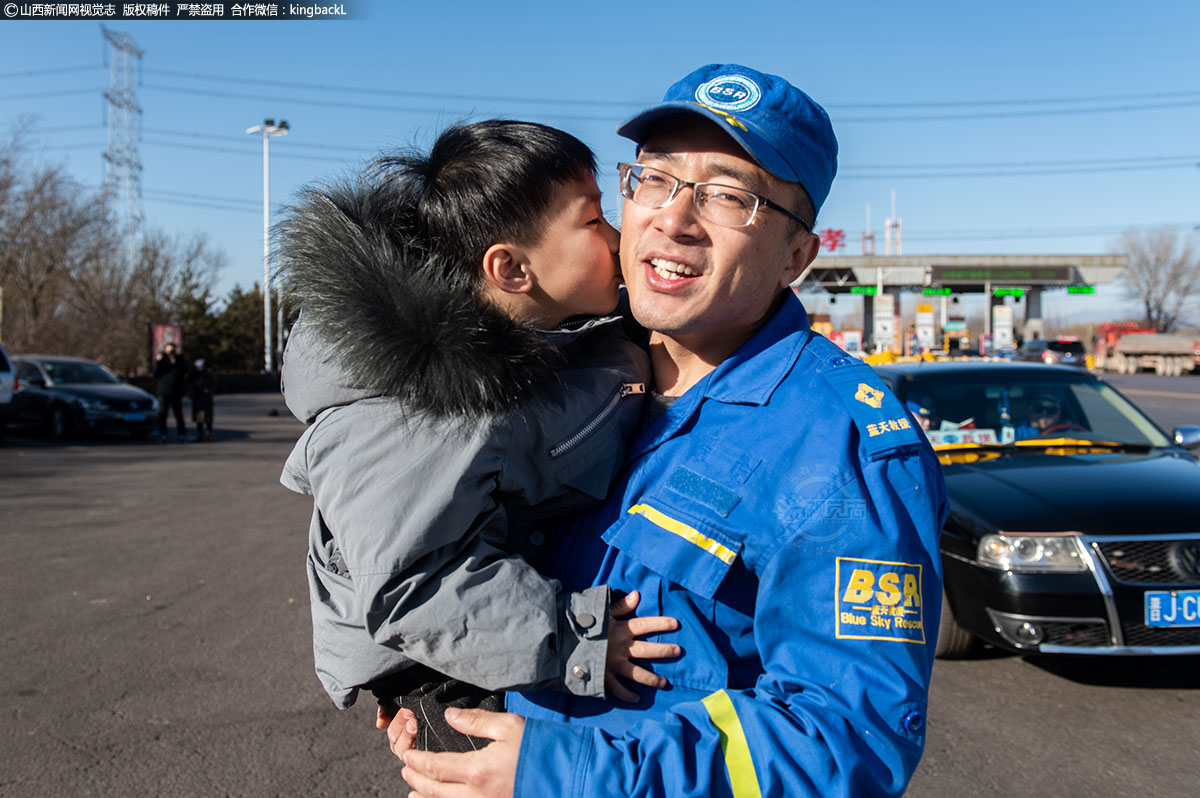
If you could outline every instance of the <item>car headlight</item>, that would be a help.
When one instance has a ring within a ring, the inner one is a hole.
[[[81,407],[88,411],[105,411],[111,409],[108,403],[101,400],[87,399],[80,398],[78,401]]]
[[[157,411],[159,407],[157,398],[151,399],[149,407],[150,411]]]
[[[980,540],[977,551],[977,560],[985,567],[1017,572],[1076,572],[1088,570],[1081,543],[1077,535],[1046,535],[1003,533],[987,534]]]

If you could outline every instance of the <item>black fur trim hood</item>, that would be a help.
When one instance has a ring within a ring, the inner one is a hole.
[[[301,420],[311,421],[322,409],[373,396],[397,397],[419,412],[475,420],[511,409],[532,390],[551,384],[557,352],[547,337],[518,323],[478,298],[474,285],[454,275],[420,247],[404,240],[404,205],[394,192],[360,180],[305,189],[275,229],[279,270],[286,295],[300,303],[301,316],[290,336],[282,370],[288,405]]]

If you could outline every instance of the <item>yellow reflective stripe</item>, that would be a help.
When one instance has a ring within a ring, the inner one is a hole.
[[[734,798],[761,798],[761,793],[748,744],[741,724],[731,699],[725,691],[721,690],[706,697],[702,702],[720,733],[722,748]]]
[[[648,520],[661,528],[679,536],[720,559],[727,564],[732,564],[736,558],[736,552],[683,523],[666,515],[650,505],[644,504],[638,504],[629,508],[628,513],[633,514],[640,514]]]

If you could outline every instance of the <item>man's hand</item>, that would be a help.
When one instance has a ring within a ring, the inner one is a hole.
[[[637,639],[645,635],[677,630],[680,624],[675,618],[660,616],[640,618],[636,617],[625,620],[638,606],[640,595],[636,590],[612,601],[605,675],[606,692],[613,697],[626,702],[637,703],[639,696],[623,684],[618,676],[643,685],[660,689],[667,687],[669,681],[649,670],[633,663],[631,659],[663,659],[677,657],[683,653],[679,645],[647,642]]]
[[[401,775],[412,788],[411,798],[510,798],[513,792],[518,757],[525,721],[522,716],[475,709],[448,708],[445,713],[446,722],[460,733],[494,740],[481,750],[465,753],[438,753],[410,750],[398,755],[406,763]]]

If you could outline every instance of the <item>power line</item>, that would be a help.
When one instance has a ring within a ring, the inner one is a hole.
[[[1191,169],[1200,164],[1200,155],[1180,155],[1100,159],[1029,162],[961,164],[900,164],[842,165],[836,178],[841,181],[958,179],[988,177],[1027,177],[1179,169]],[[143,140],[142,145],[225,153],[259,157],[259,151],[253,148],[210,146],[171,141]],[[291,150],[299,146],[323,151],[342,150],[363,160],[373,157],[378,150],[373,148],[361,148],[292,142],[287,149]],[[280,152],[275,158],[333,163],[354,162],[354,157],[323,156]],[[147,132],[206,140],[236,142],[238,138],[150,128]],[[44,150],[60,150],[102,148],[102,144],[81,143],[45,145]],[[61,130],[90,129],[98,126],[61,127]]]
[[[1113,166],[1046,168],[1035,170],[1024,170],[1020,169],[988,171],[891,173],[869,174],[847,174],[839,172],[837,180],[896,180],[951,179],[990,177],[1014,177],[1047,176],[1138,171],[1148,171],[1189,168],[1198,165],[1193,161],[1169,164],[1152,164]]]
[[[261,210],[261,201],[230,197],[191,193],[178,192],[160,189],[144,189],[145,194],[154,194],[161,197],[210,201],[228,204],[244,204],[250,206],[250,210]]]
[[[143,145],[227,153],[242,155],[251,155],[261,158],[261,153],[253,150],[209,146],[176,142],[146,140],[142,142]],[[311,155],[284,153],[271,156],[276,158],[338,163],[346,163],[353,159]]]
[[[942,121],[1060,116],[1126,112],[1200,106],[1200,98],[1195,99],[1137,105],[1105,106],[1085,108],[1002,111],[954,114],[837,117],[838,124],[921,121]],[[440,107],[420,107],[387,105],[306,98],[284,98],[255,94],[155,85],[145,85],[145,89],[216,97],[351,109],[416,114],[441,114],[455,116],[474,116],[478,111]],[[611,115],[565,114],[554,112],[548,117],[559,120],[612,122]],[[503,102],[497,98],[490,98],[488,102]]]
[[[197,139],[236,142],[247,145],[247,149],[257,153],[261,153],[261,148],[256,146],[252,139],[248,141],[244,136],[228,136],[220,134],[204,133],[153,128],[144,128],[145,133],[156,134]],[[287,148],[292,149],[297,147],[318,149],[323,151],[338,150],[356,153],[364,153],[364,148],[319,143],[289,142]]]
[[[91,88],[87,89],[80,89],[60,90],[44,92],[0,96],[0,101],[34,99],[83,94],[88,94],[103,95],[103,90],[96,88]]]
[[[7,73],[0,73],[0,79],[19,78],[71,72],[88,71],[95,71],[103,68],[103,64],[94,64],[92,65],[83,65],[67,67],[58,67]]]
[[[225,99],[240,99],[269,102],[277,104],[287,103],[348,109],[417,114],[433,114],[457,117],[477,115],[478,111],[436,107],[411,107],[307,98],[286,98],[257,94],[245,94],[232,92],[156,85],[144,85],[143,89],[218,97]],[[613,121],[610,115],[567,115],[555,113],[552,118],[564,120],[601,121]]]
[[[93,124],[65,126],[50,128],[32,128],[30,132],[36,135],[65,132],[72,132],[82,130],[97,130],[105,127],[105,125],[98,123],[91,123]]]
[[[158,197],[146,197],[146,201],[152,203],[198,207],[213,210],[219,210],[235,212],[245,214],[257,214],[262,213],[260,209],[237,207],[217,203],[179,199],[173,199]]]
[[[1100,102],[1112,102],[1130,100],[1143,100],[1182,97],[1200,97],[1200,90],[1185,90],[1187,91],[1160,92],[1145,94],[1105,95],[1074,97],[1042,98],[1036,99],[1027,98],[1007,100],[1003,99],[983,100],[964,100],[923,102],[867,103],[830,103],[824,107],[834,109],[852,109],[865,110],[869,109],[971,107],[998,105],[1032,105]]]
[[[360,86],[331,85],[258,79],[248,80],[243,76],[222,76],[169,70],[145,69],[150,74],[220,82],[234,83],[244,86],[250,84],[307,90],[387,96],[486,102],[506,102],[536,104],[577,105],[589,107],[599,106],[637,108],[644,104],[637,102],[584,99],[523,97],[461,94],[404,90],[364,88]]]
[[[507,102],[537,104],[619,107],[637,109],[649,102],[518,96],[501,96],[370,88],[353,86],[259,79],[248,80],[243,76],[227,76],[171,70],[145,69],[150,74],[216,82],[234,83],[242,86],[252,84],[309,90],[370,95],[481,102]],[[853,109],[857,110],[974,107],[1011,105],[1022,106],[1080,103],[1107,103],[1133,100],[1137,101],[1158,100],[1169,98],[1189,98],[1200,99],[1200,89],[1182,91],[1044,98],[1029,98],[982,100],[977,99],[924,102],[914,101],[893,102],[831,103],[824,104],[827,109]]]
[[[975,240],[979,241],[1036,238],[1091,238],[1117,235],[1122,230],[1130,226],[1147,229],[1169,229],[1184,230],[1192,228],[1195,223],[1189,222],[1140,225],[1116,224],[1059,228],[996,229],[940,230],[906,232],[905,238],[911,240],[928,241],[958,241]],[[846,230],[852,236],[856,231]]]
[[[1200,98],[1192,100],[1135,105],[1107,106],[1086,108],[983,112],[977,113],[926,115],[880,116],[866,117],[836,117],[837,124],[874,122],[943,121],[1008,118],[1019,118],[1076,115],[1103,113],[1115,113],[1196,106],[1200,105]]]
[[[866,169],[936,169],[971,168],[1043,167],[1089,165],[1105,165],[1119,163],[1130,163],[1185,160],[1193,161],[1200,160],[1200,155],[1172,155],[1168,156],[1133,156],[1118,158],[1106,158],[1003,162],[978,162],[956,163],[952,162],[934,163],[887,164],[883,165],[877,164],[848,165],[843,168]]]

